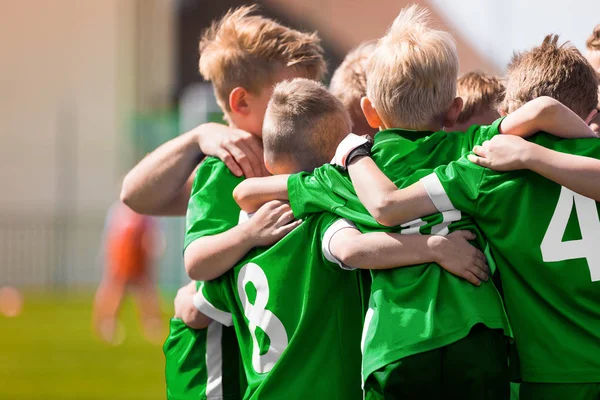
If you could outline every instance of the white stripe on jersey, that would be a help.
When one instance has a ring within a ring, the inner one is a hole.
[[[206,383],[206,396],[208,400],[215,399],[223,399],[222,374],[223,361],[222,356],[222,335],[223,325],[217,322],[211,322],[207,328],[206,349],[207,385]]]

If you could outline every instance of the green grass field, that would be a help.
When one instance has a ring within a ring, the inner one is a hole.
[[[48,294],[26,293],[23,313],[17,317],[7,318],[0,314],[0,399],[42,399],[46,400],[65,399],[79,400],[96,399],[127,399],[165,399],[164,378],[164,360],[161,346],[148,343],[142,338],[133,304],[128,299],[125,303],[120,316],[126,331],[125,340],[120,346],[113,346],[102,343],[91,334],[91,305],[93,292],[82,294]],[[164,315],[164,335],[166,338],[169,315]]]

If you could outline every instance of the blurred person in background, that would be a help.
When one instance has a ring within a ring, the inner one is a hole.
[[[503,84],[498,77],[478,71],[473,71],[464,74],[457,79],[457,96],[463,98],[463,107],[455,125],[451,129],[460,132],[467,131],[470,126],[475,125],[491,125],[500,115],[497,109],[503,98],[505,89]]]
[[[108,210],[105,227],[103,249],[104,276],[96,293],[94,303],[93,320],[94,329],[103,341],[119,345],[124,339],[124,330],[118,322],[117,318],[126,291],[131,290],[134,295],[140,316],[143,335],[152,342],[160,342],[162,338],[162,327],[160,305],[152,265],[158,255],[159,241],[160,237],[158,228],[153,218],[136,213],[121,202],[117,202]]]
[[[600,24],[597,24],[592,33],[586,42],[587,52],[587,59],[595,70],[600,76]],[[600,135],[600,112],[592,121],[590,125],[592,129],[596,134]],[[600,88],[599,86],[598,95],[598,105],[597,107],[600,111]]]

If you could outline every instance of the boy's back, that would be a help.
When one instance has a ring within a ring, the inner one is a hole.
[[[227,274],[213,281],[205,282],[201,293],[195,297],[196,306],[208,316],[227,325],[235,324],[249,386],[245,398],[275,398],[304,399],[313,393],[331,399],[362,399],[360,384],[360,335],[362,323],[362,308],[361,285],[358,273],[345,271],[325,258],[322,242],[327,230],[338,217],[323,213],[307,218],[301,225],[272,247],[254,250]]]
[[[372,283],[370,309],[367,318],[368,329],[364,346],[363,374],[365,378],[379,368],[398,359],[444,346],[466,337],[473,326],[480,322],[492,329],[502,329],[507,336],[511,334],[500,296],[491,282],[483,283],[479,288],[442,270],[436,263],[412,267],[385,271],[372,271]],[[386,175],[399,187],[407,186],[425,176],[441,163],[448,162],[458,157],[477,142],[497,131],[497,123],[492,126],[472,129],[466,133],[450,132],[420,132],[396,129],[383,131],[376,135],[372,153],[373,159]],[[300,174],[291,176],[288,182],[291,206],[296,216],[302,218],[306,213],[328,210],[360,224],[359,229],[366,231],[383,229],[368,213],[358,199],[348,176],[332,165],[326,165],[314,171],[313,175]],[[417,220],[393,229],[406,234],[444,234],[459,229],[467,229],[477,233],[477,228],[468,217],[464,216],[457,210]],[[480,248],[486,245],[479,234],[477,241]]]
[[[514,328],[520,357],[523,380],[531,382],[598,382],[600,371],[600,354],[597,350],[600,339],[600,256],[596,244],[600,232],[599,205],[591,199],[581,196],[530,171],[496,172],[475,165],[464,158],[446,167],[440,167],[435,171],[444,189],[440,194],[455,207],[472,215],[489,241],[492,253],[501,271],[507,308]],[[600,141],[595,139],[561,140],[545,134],[540,134],[531,139],[536,143],[562,152],[600,158]]]

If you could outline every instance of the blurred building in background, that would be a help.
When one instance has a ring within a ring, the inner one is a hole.
[[[0,80],[0,183],[0,285],[67,287],[98,282],[101,270],[97,260],[104,217],[109,205],[117,198],[122,177],[140,158],[163,142],[198,123],[219,117],[210,90],[197,73],[198,47],[200,32],[229,8],[250,2],[230,0],[54,0],[50,1],[3,1],[0,12],[0,44],[4,50]],[[478,69],[499,73],[515,49],[525,48],[540,42],[544,34],[554,32],[582,47],[597,20],[584,10],[594,10],[594,0],[580,0],[572,4],[558,2],[551,7],[539,0],[522,1],[472,0],[430,0],[417,2],[429,7],[440,26],[451,31],[457,39],[462,71]],[[380,36],[407,0],[265,0],[260,2],[263,13],[296,28],[319,31],[324,43],[330,70],[334,70],[347,51],[362,41]],[[185,280],[181,259],[182,219],[163,219],[168,245],[161,264],[161,283],[175,287]],[[575,7],[578,11],[569,19],[564,18]]]

